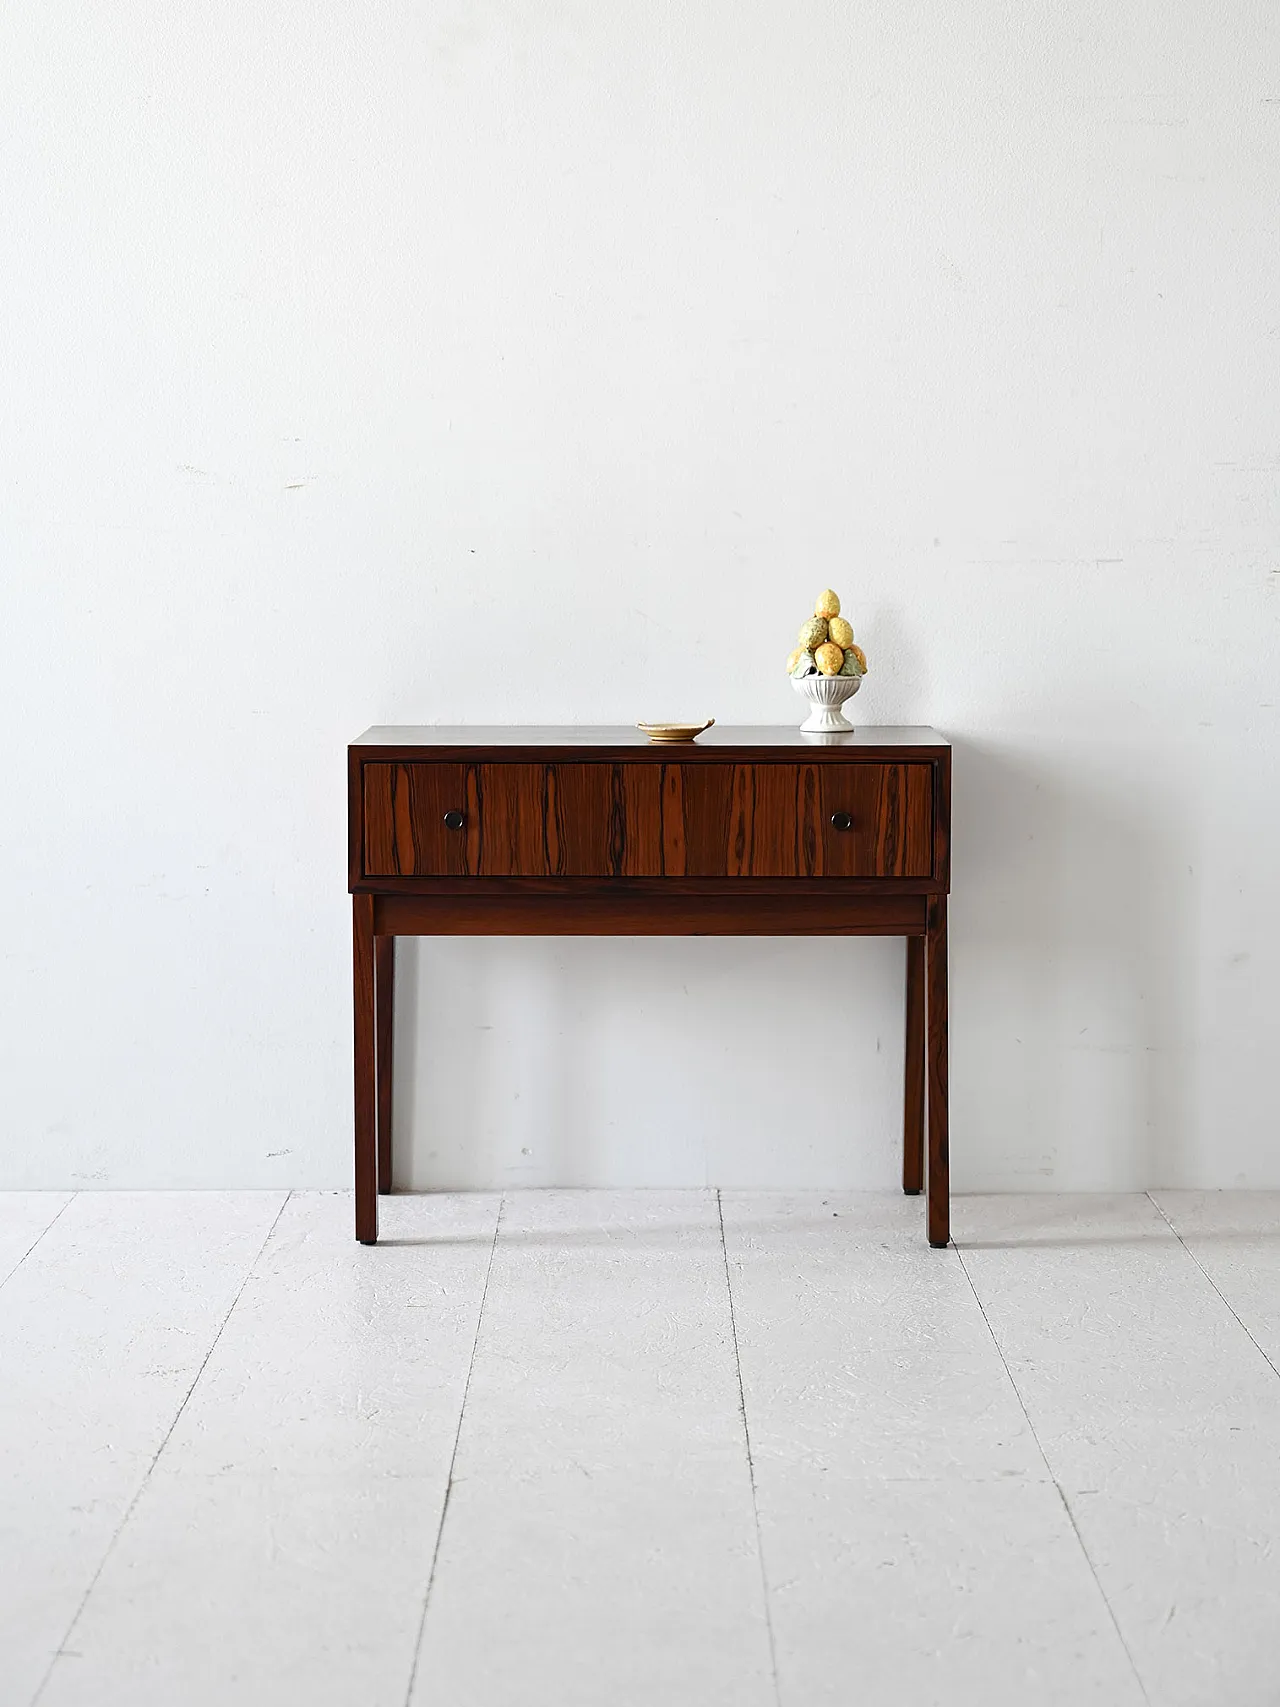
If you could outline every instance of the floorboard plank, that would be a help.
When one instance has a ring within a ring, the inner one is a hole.
[[[1134,1675],[955,1252],[924,1248],[918,1203],[884,1195],[725,1195],[723,1207],[782,1706],[985,1707],[1025,1702],[1119,1706],[1141,1701]]]
[[[508,1195],[470,1386],[454,1481],[426,1623],[412,1707],[653,1707],[774,1707],[774,1692],[715,1194],[710,1192],[568,1193]]]
[[[362,1248],[351,1238],[348,1194],[305,1193],[293,1195],[188,1405],[85,1607],[67,1657],[58,1661],[39,1707],[255,1707],[305,1701],[312,1707],[403,1707],[500,1202],[496,1195],[389,1198],[382,1203],[384,1243]]]
[[[1273,1366],[1280,1370],[1280,1191],[1163,1191],[1149,1193],[1153,1200]]]
[[[1148,1197],[961,1198],[954,1236],[1151,1700],[1161,1707],[1207,1707],[1272,1698],[1274,1691],[1274,1608],[1280,1601],[1280,1556],[1273,1551],[1280,1520],[1280,1407],[1276,1376]]]
[[[4,1654],[4,1700],[20,1707],[32,1699],[176,1416],[284,1200],[285,1193],[210,1193],[78,1194],[7,1282],[0,1300],[0,1653]]]
[[[0,1288],[4,1284],[70,1202],[72,1193],[34,1192],[0,1192]]]

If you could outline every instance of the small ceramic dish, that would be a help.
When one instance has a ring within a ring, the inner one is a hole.
[[[652,723],[639,722],[636,726],[649,737],[650,741],[667,742],[690,742],[707,729],[713,726],[715,719],[713,718],[699,724]]]

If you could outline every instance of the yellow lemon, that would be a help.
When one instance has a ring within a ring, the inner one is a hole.
[[[834,616],[829,621],[829,637],[832,642],[846,649],[852,646],[854,639],[854,633],[851,625],[844,617]]]
[[[819,669],[824,676],[833,676],[838,674],[844,662],[844,653],[842,648],[830,641],[817,647],[814,656]]]
[[[839,596],[831,589],[827,588],[822,591],[816,599],[814,608],[815,616],[828,619],[839,614],[841,608]]]

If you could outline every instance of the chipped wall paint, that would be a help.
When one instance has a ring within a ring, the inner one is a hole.
[[[864,721],[934,721],[956,740],[953,1170],[960,1188],[1280,1184],[1272,1095],[1280,1003],[1277,762],[1280,409],[1275,187],[1280,178],[1280,13],[1267,1],[957,6],[448,4],[353,10],[323,0],[264,8],[9,8],[0,24],[5,315],[0,683],[5,719],[0,1022],[8,1185],[342,1184],[348,1179],[348,918],[343,886],[343,743],[370,721],[615,721],[688,714],[734,722],[797,718],[782,666],[798,609],[825,583],[842,591],[874,667],[855,710]],[[400,1165],[414,1183],[893,1184],[899,1112],[900,944],[452,942],[402,956]]]

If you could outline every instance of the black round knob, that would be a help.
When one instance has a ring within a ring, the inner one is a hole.
[[[452,830],[459,830],[464,826],[465,816],[462,810],[453,809],[445,812],[443,818],[444,825]]]
[[[847,811],[838,811],[832,814],[831,821],[834,828],[839,831],[848,831],[852,826],[852,817]]]

